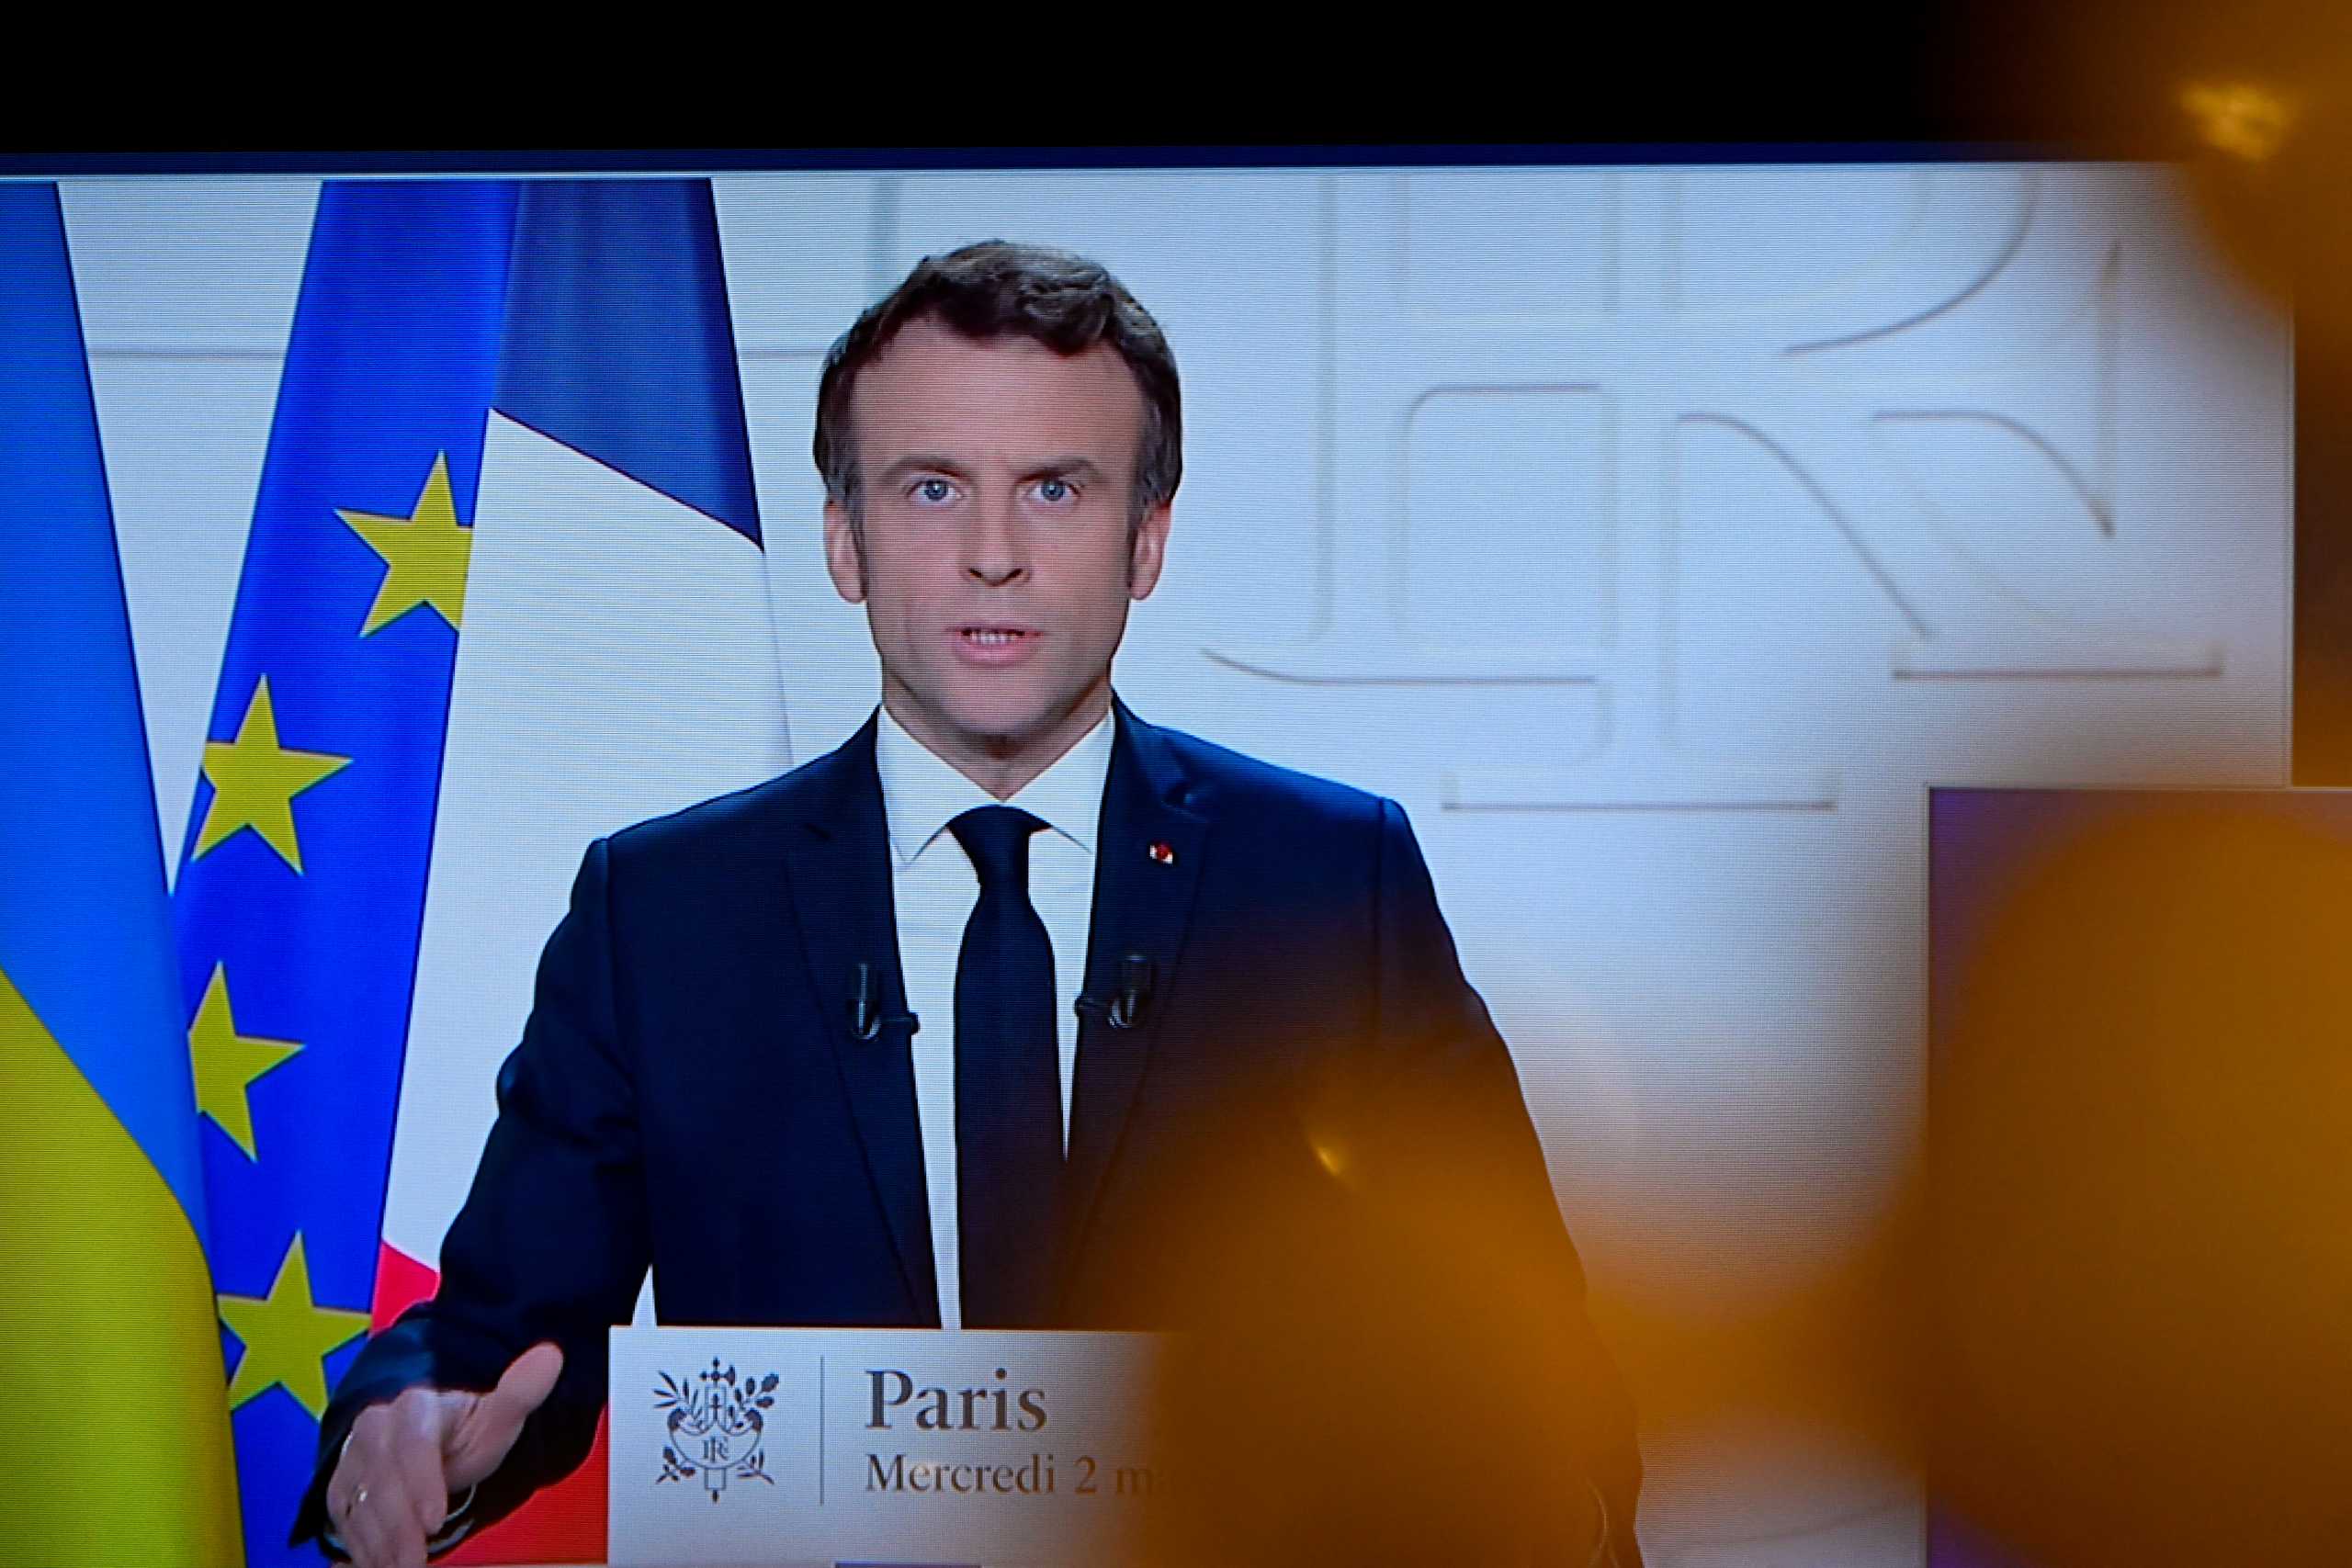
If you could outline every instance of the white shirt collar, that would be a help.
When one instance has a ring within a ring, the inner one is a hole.
[[[880,710],[876,744],[876,760],[893,852],[901,865],[910,864],[956,817],[977,807],[1001,803],[1029,811],[1091,854],[1093,851],[1113,746],[1114,721],[1110,711],[1062,755],[1008,800],[1001,802],[907,732],[884,705]]]

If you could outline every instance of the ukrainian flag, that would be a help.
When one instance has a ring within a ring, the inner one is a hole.
[[[225,1563],[240,1561],[222,1362],[206,1256],[195,1099],[127,611],[60,208],[53,185],[0,185],[0,1560],[46,1564]]]

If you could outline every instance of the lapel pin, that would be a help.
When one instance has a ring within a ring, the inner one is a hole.
[[[1148,847],[1148,853],[1151,860],[1158,863],[1165,865],[1173,865],[1175,862],[1175,852],[1171,845],[1165,841],[1154,841]]]

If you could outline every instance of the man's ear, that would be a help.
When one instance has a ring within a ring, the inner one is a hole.
[[[828,573],[842,598],[854,604],[865,601],[866,591],[862,543],[845,505],[830,500],[823,507],[823,536]]]
[[[1132,599],[1141,601],[1152,592],[1163,569],[1165,550],[1172,518],[1172,502],[1164,501],[1148,509],[1134,529],[1129,565],[1129,590]]]

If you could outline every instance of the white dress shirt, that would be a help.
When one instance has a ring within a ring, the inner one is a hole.
[[[876,756],[891,846],[892,884],[899,950],[909,1009],[921,1021],[912,1042],[912,1061],[943,1328],[961,1327],[955,1098],[955,981],[963,932],[978,896],[978,873],[947,824],[976,807],[1001,804],[1025,810],[1049,825],[1031,838],[1028,895],[1046,929],[1053,956],[1063,1144],[1067,1153],[1077,1044],[1075,1002],[1081,989],[1090,926],[1099,818],[1111,756],[1114,721],[1111,713],[1013,796],[1001,802],[916,740],[884,707],[880,712]]]

